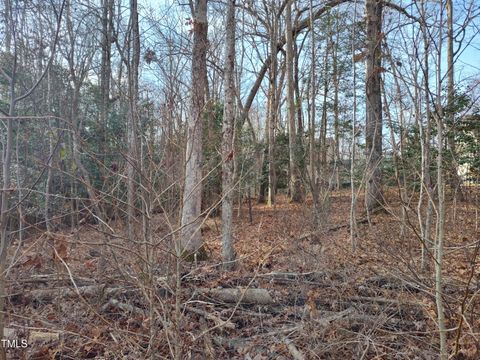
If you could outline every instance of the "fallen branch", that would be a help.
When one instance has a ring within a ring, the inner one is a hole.
[[[357,301],[361,301],[374,302],[382,304],[390,304],[399,306],[404,305],[408,305],[418,307],[416,306],[421,307],[422,304],[418,302],[410,301],[402,301],[394,299],[390,299],[381,297],[377,297],[355,296],[351,296],[346,299],[346,300]]]
[[[119,302],[118,300],[114,299],[110,299],[107,303],[102,306],[103,311],[107,310],[109,306],[115,307],[127,312],[143,316],[145,316],[145,314],[144,310],[138,307],[125,303]]]
[[[292,334],[299,331],[303,330],[303,326],[296,326],[294,327],[278,329],[267,333],[253,335],[247,338],[242,338],[228,339],[220,337],[215,337],[214,342],[219,346],[227,346],[231,348],[237,348],[242,347],[249,343],[251,343],[253,339],[263,338],[271,336],[277,337],[281,334]]]
[[[327,276],[327,272],[310,272],[302,273],[280,272],[270,272],[272,273],[260,274],[255,275],[259,278],[270,278],[276,282],[289,282],[303,280],[303,281],[308,280],[318,280],[323,279]]]
[[[189,307],[185,307],[186,310],[202,316],[205,318],[210,320],[214,322],[217,327],[224,327],[230,329],[234,329],[236,328],[235,324],[230,321],[225,321],[218,317],[203,310],[195,308]]]
[[[285,337],[284,342],[293,358],[296,360],[305,360],[305,358],[304,356],[298,349],[290,339],[286,338]]]

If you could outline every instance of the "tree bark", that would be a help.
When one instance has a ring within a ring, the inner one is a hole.
[[[192,74],[191,112],[187,126],[187,140],[186,153],[185,176],[181,225],[180,254],[188,257],[196,253],[202,248],[203,242],[200,230],[200,220],[202,196],[202,181],[203,143],[202,139],[203,129],[203,117],[205,105],[206,87],[207,89],[206,76],[207,69],[206,62],[206,55],[208,42],[207,0],[196,0],[193,17],[193,31]]]
[[[127,131],[128,137],[127,177],[128,178],[127,193],[128,237],[130,241],[134,241],[134,231],[136,203],[135,204],[136,194],[136,184],[135,175],[138,162],[138,146],[137,142],[138,124],[138,73],[140,54],[140,39],[138,17],[137,0],[130,0],[130,6],[131,28],[129,50],[128,73],[128,95],[129,111]]]
[[[438,212],[436,228],[435,259],[435,296],[437,311],[437,317],[440,345],[440,350],[439,354],[441,360],[448,360],[447,340],[447,331],[445,321],[445,317],[443,299],[443,276],[442,272],[445,230],[445,193],[444,170],[443,160],[444,144],[444,113],[442,103],[442,43],[443,29],[440,25],[438,45],[437,43],[438,54],[436,78],[437,82],[436,87],[437,91],[436,98],[436,110],[435,114],[437,129],[437,206]],[[442,24],[443,16],[443,1],[440,1],[440,24]]]
[[[235,256],[235,252],[233,246],[233,228],[232,224],[233,210],[234,165],[234,138],[235,116],[235,34],[236,27],[235,20],[235,0],[229,0],[226,27],[226,43],[224,73],[224,105],[222,154],[223,158],[222,167],[222,188],[223,192],[222,209],[222,236],[223,256],[224,266],[229,269],[233,268]]]
[[[289,136],[289,156],[290,178],[289,184],[291,201],[296,202],[302,201],[303,197],[301,186],[299,170],[297,163],[297,139],[295,115],[295,94],[294,71],[294,65],[295,61],[294,56],[294,51],[292,29],[292,13],[291,9],[292,5],[292,1],[289,0],[286,6],[286,16],[285,14],[286,24],[285,34],[286,40],[286,62],[287,84],[287,98],[288,114]]]
[[[450,164],[449,175],[448,179],[455,196],[458,200],[463,201],[464,197],[462,189],[462,180],[458,173],[458,168],[456,150],[455,133],[456,135],[454,110],[455,96],[454,85],[454,55],[453,44],[454,40],[453,21],[453,0],[446,0],[447,20],[447,110],[447,123],[450,129],[447,140],[452,159]]]
[[[270,58],[269,91],[268,102],[269,100],[268,113],[268,192],[267,205],[272,206],[275,201],[276,183],[276,177],[274,160],[275,140],[275,134],[277,114],[277,76],[278,72],[277,49],[278,19],[274,14],[270,30]],[[275,4],[272,4],[274,12],[275,12]]]
[[[367,56],[366,61],[366,155],[367,160],[366,169],[366,190],[365,199],[367,211],[371,211],[381,206],[383,202],[382,177],[382,171],[380,165],[382,158],[382,127],[383,123],[382,118],[381,77],[381,69],[382,14],[383,6],[382,1],[376,0],[366,0],[366,7]]]
[[[110,106],[110,89],[111,67],[111,47],[113,35],[113,0],[102,0],[102,36],[101,47],[102,51],[101,58],[100,81],[100,125],[102,133],[101,137],[104,143],[100,144],[103,148],[107,142],[108,122],[108,117]],[[102,154],[105,154],[105,150],[103,149]],[[105,163],[105,156],[103,158]]]

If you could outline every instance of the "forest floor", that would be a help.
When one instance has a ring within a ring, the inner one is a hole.
[[[176,344],[180,344],[185,359],[438,359],[438,339],[432,257],[428,259],[429,268],[421,272],[419,232],[415,200],[402,228],[401,209],[394,190],[389,195],[389,210],[372,215],[370,222],[359,222],[356,249],[352,248],[349,229],[350,195],[348,191],[333,192],[320,215],[322,231],[312,233],[312,204],[290,204],[281,196],[273,208],[258,204],[253,205],[251,223],[247,204],[236,211],[234,236],[238,261],[235,271],[221,271],[220,218],[208,219],[202,228],[209,257],[207,261],[181,264],[178,268],[170,253],[172,240],[162,214],[155,214],[152,235],[165,240],[155,250],[157,266],[152,271],[153,278],[146,274],[142,265],[143,243],[125,244],[123,227],[115,223],[109,225],[117,235],[109,237],[108,265],[100,278],[98,269],[103,235],[96,226],[86,225],[74,233],[36,234],[19,245],[17,240],[11,248],[16,260],[8,275],[7,334],[12,339],[27,339],[28,347],[9,348],[8,359],[148,359],[172,358]],[[448,205],[444,277],[444,294],[449,350],[458,359],[480,359],[480,286],[478,208],[470,196],[469,201]],[[241,289],[240,298],[232,303],[221,294],[229,289]],[[262,289],[258,296],[248,301],[247,289]],[[364,216],[359,204],[358,220]]]

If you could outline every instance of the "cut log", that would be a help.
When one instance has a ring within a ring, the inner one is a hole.
[[[35,331],[31,331],[29,335],[28,344],[33,345],[31,344],[46,343],[59,340],[59,335],[61,335],[57,332],[47,332]]]
[[[227,288],[223,288],[221,289],[199,289],[200,293],[221,302],[228,303],[256,304],[259,305],[269,305],[274,304],[274,301],[270,294],[267,290],[263,289],[249,289]]]

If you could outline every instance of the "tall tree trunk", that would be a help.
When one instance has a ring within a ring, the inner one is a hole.
[[[317,170],[316,141],[316,99],[317,89],[316,82],[317,84],[316,69],[316,45],[313,10],[313,1],[310,0],[309,5],[310,34],[311,38],[310,70],[309,89],[309,95],[310,99],[309,104],[309,182],[312,194],[314,218],[314,225],[317,230],[320,226],[321,222],[320,216],[319,191],[319,186]]]
[[[353,102],[352,131],[350,163],[351,200],[350,207],[350,239],[353,251],[356,249],[357,241],[357,222],[356,217],[357,195],[355,187],[355,166],[356,144],[356,139],[357,131],[356,127],[357,117],[357,98],[356,83],[357,77],[355,55],[355,36],[357,17],[357,4],[355,1],[353,13],[354,14],[351,38],[352,70],[352,76]]]
[[[300,61],[301,51],[299,51],[298,46],[296,41],[293,42],[294,48],[294,74],[295,96],[295,102],[297,114],[297,138],[298,146],[303,147],[303,142],[304,128],[303,117],[302,98],[302,94],[300,90],[299,59]],[[301,173],[303,169],[299,172]]]
[[[444,113],[442,103],[442,45],[443,29],[440,25],[437,48],[438,49],[437,58],[436,87],[437,91],[436,96],[436,110],[435,114],[437,129],[437,205],[438,211],[436,229],[435,258],[435,295],[437,311],[437,317],[440,345],[440,360],[448,360],[447,344],[446,339],[447,335],[443,299],[443,273],[442,275],[445,228],[445,193],[444,170],[443,160],[444,142]],[[443,24],[443,1],[440,1],[440,24]]]
[[[294,72],[294,53],[292,27],[292,13],[291,9],[292,5],[292,1],[289,1],[286,7],[286,13],[285,17],[286,21],[286,27],[285,31],[286,41],[286,62],[287,84],[287,98],[288,114],[289,136],[289,156],[290,178],[289,184],[291,200],[294,202],[298,202],[302,201],[303,197],[301,190],[301,186],[299,170],[297,163],[297,140],[295,114],[295,95]]]
[[[430,153],[431,123],[430,94],[429,76],[430,72],[429,67],[429,62],[430,42],[425,23],[423,21],[421,26],[424,50],[423,61],[424,65],[423,76],[423,81],[425,108],[425,127],[423,124],[420,117],[418,117],[421,142],[421,147],[422,165],[421,170],[422,186],[420,193],[417,209],[422,236],[423,241],[421,251],[421,269],[424,270],[427,266],[427,261],[428,246],[432,244],[431,237],[431,230],[433,206],[433,189],[431,180],[430,169],[431,158]],[[421,216],[423,191],[427,193],[427,209],[424,223]],[[421,6],[422,16],[425,19],[425,12],[424,3],[422,2]],[[414,91],[418,91],[416,86]]]
[[[328,63],[330,43],[327,39],[326,49],[324,59],[324,67],[323,89],[322,110],[322,114],[320,126],[320,161],[321,185],[323,189],[327,189],[328,180],[329,176],[328,172],[327,155],[327,123],[328,105],[329,77],[329,70]]]
[[[445,321],[443,298],[443,292],[442,288],[443,282],[442,272],[443,264],[443,257],[445,230],[445,191],[444,180],[443,157],[443,116],[441,109],[439,108],[436,116],[437,120],[437,180],[438,210],[436,242],[435,257],[435,293],[440,340],[440,360],[448,360],[448,354],[446,344],[446,337],[447,333]]]
[[[366,21],[367,43],[366,74],[366,155],[367,159],[366,170],[366,192],[365,199],[367,211],[373,210],[381,206],[383,202],[382,179],[382,171],[380,165],[382,157],[382,127],[383,123],[382,118],[381,77],[381,46],[382,36],[381,32],[382,24],[382,15],[383,5],[381,0],[366,0]]]
[[[1,193],[0,218],[0,339],[4,338],[5,314],[4,310],[6,295],[5,290],[6,282],[5,275],[8,247],[10,240],[10,232],[8,229],[8,221],[10,192],[5,190],[10,188],[11,183],[11,164],[13,144],[13,120],[9,119],[5,120],[6,126],[6,142],[3,148],[2,159],[3,190]],[[14,69],[11,77],[10,86],[10,103],[8,115],[13,117],[15,106],[15,84],[16,58],[15,56]],[[0,347],[0,360],[6,360],[5,347]]]
[[[127,191],[128,237],[130,241],[134,241],[134,231],[136,203],[136,184],[135,175],[138,162],[138,146],[137,142],[138,124],[138,73],[140,54],[140,39],[138,17],[137,0],[130,0],[130,9],[131,25],[130,42],[128,68],[128,95],[129,111],[127,132],[128,134],[128,147],[127,178],[128,178]]]
[[[339,80],[340,76],[338,66],[338,43],[339,37],[337,36],[337,41],[333,45],[333,67],[332,71],[333,73],[334,95],[333,105],[334,123],[334,155],[335,189],[338,190],[340,189],[340,167],[341,163],[340,154],[340,128],[339,95]],[[336,21],[336,31],[338,35],[339,32],[338,25],[338,21]]]
[[[185,181],[183,197],[182,217],[181,222],[182,226],[180,244],[180,252],[188,256],[198,252],[202,248],[203,242],[200,229],[200,221],[202,197],[202,179],[203,143],[202,139],[203,129],[203,118],[207,85],[206,80],[206,55],[208,43],[207,0],[196,0],[193,17],[192,81],[191,106],[191,113],[188,120],[185,173]]]
[[[454,108],[455,99],[454,82],[454,54],[453,45],[454,41],[453,18],[453,0],[446,0],[447,20],[447,98],[447,123],[449,127],[449,133],[447,137],[447,140],[452,159],[450,165],[449,174],[448,178],[456,199],[463,201],[464,197],[462,189],[462,180],[458,173],[458,168],[455,137],[456,134]]]
[[[222,235],[223,259],[225,267],[231,269],[234,264],[235,254],[233,246],[232,224],[233,210],[234,165],[234,138],[235,116],[235,34],[236,27],[235,20],[235,0],[229,0],[226,27],[226,43],[224,73],[224,103],[223,128],[222,157],[223,157],[222,168],[222,188],[223,192],[222,209]]]
[[[45,186],[45,199],[44,210],[45,224],[48,233],[52,231],[50,216],[50,210],[51,188],[53,172],[52,165],[53,156],[49,158],[47,165],[47,176]],[[52,154],[54,149],[54,124],[52,119],[48,119],[48,126],[47,130],[49,147],[49,154]],[[51,99],[51,88],[50,69],[47,75],[47,112],[50,113],[51,109],[50,103]]]
[[[267,205],[271,206],[275,201],[276,179],[274,158],[275,140],[275,133],[277,114],[278,111],[277,106],[277,76],[278,72],[277,55],[277,45],[278,23],[278,19],[274,13],[270,31],[270,55],[271,59],[270,64],[270,72],[269,77],[270,81],[269,86],[269,94],[268,98],[269,102],[268,119],[268,192]],[[275,10],[275,4],[272,4],[273,10]]]
[[[102,154],[105,154],[105,148],[107,140],[108,124],[108,117],[110,106],[110,89],[111,67],[111,47],[113,35],[113,0],[102,0],[102,36],[101,47],[102,51],[101,56],[100,83],[100,95],[101,99],[100,106],[100,125],[102,133],[102,143],[99,145],[102,146]],[[105,156],[103,155],[104,163],[105,161]]]

